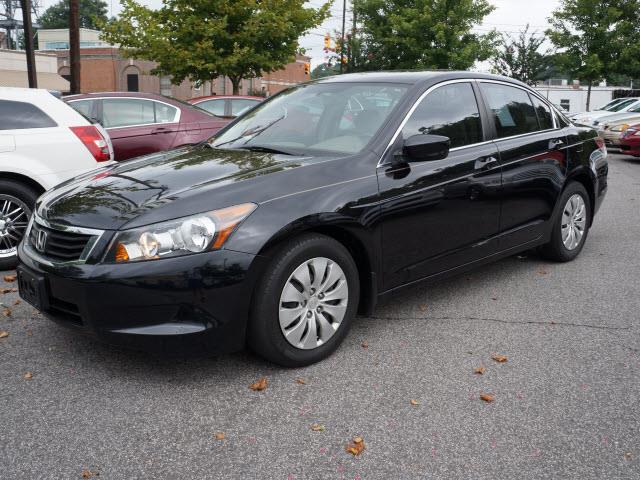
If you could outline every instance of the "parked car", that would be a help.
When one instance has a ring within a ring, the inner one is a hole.
[[[72,177],[110,162],[113,156],[108,136],[99,125],[95,125],[46,90],[0,87],[0,270],[12,269],[17,263],[17,246],[23,237],[38,196],[46,190]]]
[[[186,101],[189,103],[197,106],[217,116],[227,118],[235,118],[264,100],[264,97],[248,96],[215,96],[206,96],[194,98]]]
[[[614,99],[606,104],[600,107],[594,109],[593,111],[609,111],[615,106],[622,102],[623,102],[632,98],[636,99],[640,99],[640,98],[636,97],[622,97],[620,98]],[[579,112],[567,115],[571,120],[580,115],[582,115],[589,112]],[[557,108],[557,106],[559,105],[555,104]]]
[[[112,140],[115,153],[115,160],[120,161],[139,156],[201,142],[209,138],[227,124],[229,120],[216,117],[201,109],[175,99],[149,93],[114,92],[75,95],[66,97],[65,101],[86,116],[95,119],[104,126]]]
[[[54,320],[111,342],[151,349],[227,351],[248,346],[269,360],[292,368],[324,359],[341,344],[357,312],[370,313],[378,299],[419,281],[434,281],[537,246],[545,257],[566,263],[579,255],[607,189],[607,151],[594,129],[574,125],[527,85],[504,77],[465,72],[374,72],[325,78],[286,89],[242,116],[206,143],[137,159],[65,183],[41,197],[26,240],[20,247],[19,285],[22,297]],[[52,236],[56,243],[38,240]]]
[[[620,141],[620,145],[622,152],[636,157],[640,157],[640,122],[626,129],[622,136]]]
[[[585,112],[574,117],[573,120],[577,123],[589,126],[593,126],[595,122],[603,117],[619,112],[621,113],[628,112],[631,110],[640,106],[640,99],[636,98],[626,98],[626,99],[610,107],[606,110],[597,110],[589,112]]]
[[[605,144],[609,147],[618,148],[621,135],[629,126],[640,122],[640,104],[626,112],[610,114],[599,119],[594,122],[594,127],[598,129],[600,137],[605,140]]]

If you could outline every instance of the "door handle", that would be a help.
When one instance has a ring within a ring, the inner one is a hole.
[[[158,127],[153,130],[152,131],[153,134],[164,133],[169,133],[170,131],[170,129],[166,127]]]
[[[564,146],[565,142],[561,139],[553,139],[549,141],[549,150],[557,150]]]
[[[475,169],[478,170],[485,170],[498,163],[498,161],[495,157],[491,156],[490,157],[486,157],[476,160],[475,165]]]

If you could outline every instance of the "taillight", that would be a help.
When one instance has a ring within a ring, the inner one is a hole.
[[[111,160],[107,142],[95,126],[91,125],[92,126],[84,126],[70,127],[71,131],[78,137],[93,156],[97,162],[102,162]]]

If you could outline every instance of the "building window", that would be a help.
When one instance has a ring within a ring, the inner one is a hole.
[[[132,92],[138,92],[139,90],[139,78],[138,74],[127,74],[127,91]]]
[[[561,99],[560,102],[560,106],[567,111],[570,111],[570,100],[568,99]]]
[[[172,96],[172,92],[171,77],[169,76],[161,76],[160,79],[160,94],[166,96]]]

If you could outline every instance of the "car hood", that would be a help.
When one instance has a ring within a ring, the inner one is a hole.
[[[38,215],[51,223],[102,229],[118,229],[144,225],[241,203],[264,201],[268,192],[250,185],[262,177],[305,165],[311,158],[235,150],[212,149],[204,144],[142,157],[89,173],[66,182],[54,188],[41,197],[37,206]]]
[[[624,112],[606,116],[598,120],[600,125],[615,125],[632,122],[640,122],[640,112]]]

